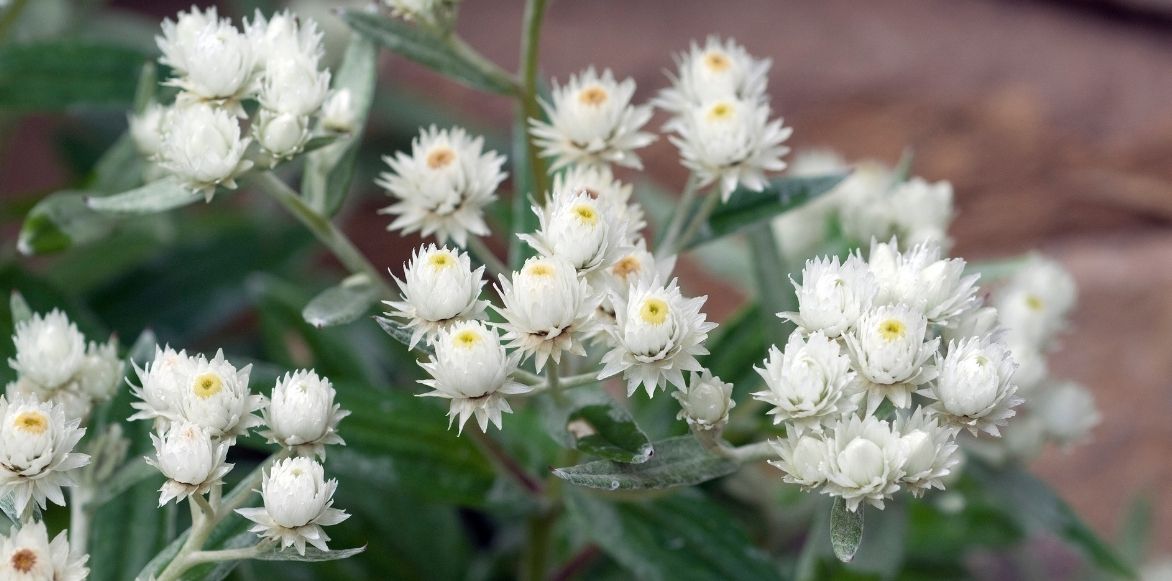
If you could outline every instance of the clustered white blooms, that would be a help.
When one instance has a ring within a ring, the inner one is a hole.
[[[336,481],[325,482],[321,466],[309,457],[316,455],[324,459],[326,445],[345,445],[337,433],[337,423],[350,413],[335,402],[336,393],[329,380],[310,370],[297,370],[277,379],[270,398],[249,391],[250,365],[237,369],[219,350],[212,359],[156,345],[153,361],[134,367],[140,384],[131,388],[138,401],[131,403],[137,411],[130,419],[154,421],[155,432],[151,434],[155,454],[145,460],[167,478],[160,490],[159,506],[195,496],[217,498],[224,477],[234,466],[226,461],[232,446],[253,428],[262,427],[261,435],[299,457],[274,464],[261,486],[265,509],[240,509],[241,514],[258,523],[252,530],[281,541],[284,548],[294,544],[302,555],[307,542],[324,551],[328,537],[320,527],[341,522],[347,515],[330,507]],[[253,414],[262,410],[263,419]]]
[[[47,528],[42,521],[24,523],[9,532],[7,536],[0,534],[0,579],[7,581],[82,581],[88,577],[89,570],[86,566],[88,555],[78,553],[71,549],[68,539],[68,531],[62,531],[50,541]]]
[[[259,11],[240,28],[218,14],[214,6],[204,10],[194,7],[162,22],[162,34],[155,38],[162,55],[158,62],[169,67],[175,75],[164,83],[180,89],[173,105],[152,104],[130,118],[130,133],[140,152],[158,165],[162,173],[176,177],[193,191],[203,193],[209,201],[218,187],[236,188],[236,178],[258,164],[269,166],[299,154],[315,131],[326,133],[353,130],[354,117],[348,92],[330,93],[330,72],[320,67],[324,52],[321,33],[314,21],[302,21],[287,10],[265,18]],[[260,105],[250,119],[242,103],[253,99]]]
[[[483,265],[473,271],[469,255],[431,244],[417,249],[405,269],[403,281],[395,278],[403,297],[403,301],[384,301],[393,309],[388,315],[404,320],[404,328],[411,331],[409,346],[413,348],[424,338],[434,338],[437,333],[457,322],[484,319],[488,302],[480,299],[484,270]]]
[[[16,380],[7,385],[6,394],[10,400],[21,397],[60,404],[66,417],[84,422],[95,404],[111,399],[122,380],[124,365],[117,353],[118,342],[112,337],[105,343],[87,342],[74,323],[61,311],[54,310],[47,314],[34,314],[31,319],[17,323],[13,339],[16,350],[15,358],[9,359],[9,365],[18,375]]]
[[[76,470],[89,463],[89,455],[72,451],[85,433],[78,418],[67,417],[63,406],[55,402],[41,402],[34,399],[19,396],[10,400],[7,396],[0,396],[0,493],[10,495],[18,513],[22,513],[31,501],[43,510],[49,502],[65,506],[62,487],[75,485]]]

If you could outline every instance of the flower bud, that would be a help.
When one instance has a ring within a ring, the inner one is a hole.
[[[851,328],[863,313],[870,309],[879,289],[876,281],[865,262],[856,255],[851,255],[841,266],[837,257],[828,259],[824,257],[807,260],[802,272],[802,284],[795,283],[798,300],[798,312],[779,313],[780,317],[791,320],[806,331],[821,331],[828,337],[838,337]]]
[[[280,541],[282,547],[295,546],[299,554],[304,555],[307,542],[322,551],[329,551],[326,541],[330,539],[321,527],[340,523],[350,517],[344,511],[332,508],[332,499],[337,486],[337,479],[325,480],[323,467],[311,458],[299,457],[280,460],[271,466],[262,480],[261,491],[264,507],[237,509],[238,513],[256,523],[250,530],[264,537]]]
[[[324,457],[324,445],[344,443],[336,433],[336,425],[339,420],[349,414],[334,403],[336,393],[328,379],[322,378],[312,371],[300,370],[293,373],[288,373],[277,381],[264,414],[264,419],[269,429],[265,434],[270,442],[278,443],[305,451],[315,452]]]
[[[849,358],[843,354],[837,342],[828,338],[819,331],[804,339],[799,333],[791,334],[784,353],[772,346],[762,368],[754,368],[765,381],[767,389],[753,394],[755,398],[775,406],[770,412],[776,423],[786,423],[787,429],[799,434],[806,429],[821,430],[821,423],[828,418],[835,418],[856,408],[860,394],[852,386],[856,374],[851,370]]]
[[[241,130],[237,121],[228,111],[200,103],[176,107],[168,116],[161,147],[159,151],[159,165],[185,182],[194,190],[202,192],[209,200],[217,185],[235,189],[235,178],[253,164],[243,157],[250,140],[241,138]]]
[[[17,323],[14,339],[16,350],[15,358],[9,360],[9,365],[19,374],[48,389],[54,389],[67,383],[83,365],[86,351],[85,338],[63,312],[55,309],[46,315],[35,314],[31,319]]]
[[[698,373],[692,373],[690,382],[686,388],[673,393],[673,397],[680,401],[682,408],[676,419],[685,419],[689,425],[701,429],[713,429],[723,426],[728,420],[728,412],[736,404],[731,400],[732,384],[721,381],[719,377],[713,376],[708,370]]]
[[[155,458],[147,457],[147,462],[158,469],[168,480],[161,489],[159,507],[174,499],[182,499],[194,494],[203,494],[212,485],[220,482],[222,478],[233,466],[225,463],[228,447],[226,443],[214,440],[210,430],[196,424],[185,422],[174,422],[162,437],[152,433],[151,437],[155,450]]]
[[[921,392],[938,400],[932,406],[946,418],[958,425],[966,427],[975,434],[979,429],[998,436],[997,427],[1015,414],[1011,408],[1022,401],[1015,396],[1017,388],[1013,381],[1014,370],[1016,366],[1007,346],[992,339],[983,340],[971,338],[949,344],[948,351],[939,364],[939,375],[931,387]]]
[[[255,134],[259,144],[269,153],[276,158],[288,158],[300,152],[309,136],[308,127],[308,118],[286,113],[275,113],[265,110],[261,112]]]
[[[340,133],[351,133],[357,129],[357,114],[354,108],[352,95],[350,89],[342,88],[332,93],[326,100],[322,106],[320,123],[322,128],[328,131]]]
[[[395,279],[402,296],[402,301],[391,301],[385,302],[394,309],[389,315],[406,321],[405,328],[414,330],[410,341],[411,348],[424,337],[434,337],[437,332],[458,321],[485,318],[484,311],[488,303],[480,299],[483,280],[484,266],[473,270],[469,256],[465,253],[452,250],[446,247],[430,244],[416,249],[404,272],[404,280]]]
[[[461,430],[468,418],[475,415],[481,430],[485,431],[490,420],[500,429],[501,413],[512,411],[503,396],[526,392],[529,388],[513,381],[510,376],[516,368],[518,355],[508,355],[494,329],[478,321],[463,321],[455,324],[439,333],[434,343],[435,353],[431,360],[422,364],[423,369],[430,373],[432,379],[419,382],[434,388],[432,392],[423,395],[451,399],[449,414],[450,422],[457,421]]]

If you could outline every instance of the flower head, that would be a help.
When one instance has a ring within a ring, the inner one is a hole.
[[[672,86],[663,90],[655,101],[656,105],[674,114],[681,114],[689,109],[712,99],[728,97],[750,101],[764,100],[768,71],[771,65],[770,59],[756,59],[732,38],[723,40],[714,35],[708,37],[702,46],[693,41],[687,52],[675,56],[677,68],[672,78]]]
[[[519,272],[513,272],[511,280],[502,275],[498,289],[504,307],[493,307],[505,318],[503,339],[508,340],[510,347],[518,349],[524,357],[535,356],[537,371],[541,370],[549,358],[559,363],[563,351],[579,355],[586,354],[581,340],[593,333],[596,322],[593,315],[602,298],[578,275],[574,266],[562,257],[534,257],[527,260]]]
[[[267,109],[262,109],[258,115],[256,123],[252,129],[258,143],[264,151],[276,159],[289,159],[301,152],[309,137],[309,117],[287,113],[275,113]]]
[[[179,100],[189,102],[224,102],[237,109],[236,102],[252,89],[256,59],[250,39],[227,20],[218,18],[214,7],[203,13],[193,6],[191,12],[180,12],[177,23],[167,18],[162,24],[163,35],[155,38],[163,56],[159,61],[172,67],[178,76],[165,83],[182,89]]]
[[[977,305],[976,297],[978,275],[964,275],[965,260],[957,258],[940,258],[940,247],[932,243],[918,245],[903,254],[898,249],[898,242],[894,238],[886,243],[873,242],[868,263],[879,285],[878,304],[903,304],[913,307],[924,314],[931,323],[948,324],[954,319]]]
[[[1032,408],[1043,425],[1046,435],[1063,445],[1069,445],[1085,438],[1102,419],[1096,405],[1094,397],[1086,387],[1073,382],[1059,382],[1041,391],[1036,400],[1031,400]]]
[[[325,455],[325,445],[345,443],[336,433],[337,422],[351,413],[335,402],[336,392],[328,379],[319,376],[312,370],[299,370],[279,378],[263,412],[264,422],[268,429],[263,433],[270,443],[276,443],[290,447],[304,454],[315,454],[324,459]]]
[[[614,164],[641,169],[641,161],[634,151],[655,141],[654,134],[640,131],[653,115],[651,105],[634,106],[630,103],[635,90],[635,82],[629,78],[617,83],[609,68],[600,75],[592,67],[574,76],[563,87],[555,81],[552,93],[552,103],[543,101],[542,106],[550,121],[546,122],[536,119],[529,119],[531,133],[543,156],[553,158],[551,172],[573,164],[583,165]]]
[[[35,314],[31,319],[17,324],[14,339],[16,350],[15,358],[9,360],[9,365],[19,374],[47,388],[55,388],[68,382],[82,367],[85,362],[86,352],[85,338],[63,312],[55,309],[46,315]]]
[[[585,191],[591,198],[599,201],[604,207],[608,207],[617,217],[615,222],[625,222],[626,227],[625,241],[636,241],[641,238],[640,233],[646,225],[644,211],[639,204],[631,202],[633,189],[631,185],[623,183],[615,178],[608,165],[575,165],[553,177],[553,192],[567,191],[572,192]]]
[[[86,565],[88,558],[87,554],[77,554],[71,550],[68,539],[68,531],[62,531],[50,541],[46,526],[43,521],[21,523],[19,528],[10,530],[11,536],[0,535],[0,579],[7,581],[84,581],[90,572]]]
[[[446,247],[432,244],[416,249],[404,272],[405,281],[395,278],[402,295],[402,301],[385,301],[394,310],[387,314],[405,321],[404,327],[412,330],[410,345],[412,349],[423,337],[433,337],[441,330],[456,322],[473,319],[483,319],[488,302],[480,299],[484,270],[483,266],[473,271],[468,253],[454,251]]]
[[[200,355],[192,361],[180,386],[178,402],[178,417],[207,429],[214,436],[233,444],[238,436],[246,435],[249,428],[262,424],[260,418],[251,413],[262,408],[264,401],[263,396],[251,394],[247,384],[252,365],[247,365],[239,370],[224,358],[222,349],[210,360]]]
[[[528,392],[530,388],[512,380],[511,375],[515,371],[519,357],[515,354],[507,354],[495,329],[477,321],[464,321],[440,332],[434,344],[436,354],[421,366],[433,377],[419,382],[434,389],[423,396],[439,397],[450,399],[449,424],[456,421],[460,432],[467,420],[474,415],[481,430],[486,432],[489,421],[501,429],[501,413],[512,411],[504,396]]]
[[[1023,402],[1016,395],[1017,388],[1013,381],[1015,363],[1008,348],[1002,343],[989,339],[971,338],[949,344],[947,352],[938,363],[939,375],[929,388],[922,390],[921,394],[936,400],[931,407],[938,413],[942,420],[967,429],[975,436],[981,430],[997,437],[1001,425],[1016,413],[1012,408]]]
[[[612,264],[625,251],[630,248],[627,225],[614,207],[603,202],[587,190],[555,190],[546,206],[533,206],[533,212],[538,216],[539,228],[534,234],[518,234],[520,238],[544,256],[557,256],[566,260],[581,274],[588,274]]]
[[[181,421],[172,423],[161,436],[154,433],[150,434],[155,450],[155,456],[146,458],[147,463],[155,467],[168,479],[160,489],[159,507],[173,499],[181,500],[195,494],[204,494],[214,485],[222,482],[223,477],[234,466],[225,462],[229,444],[217,438],[211,429],[192,423]]]
[[[938,418],[921,407],[910,413],[904,413],[898,416],[895,422],[895,429],[898,433],[905,460],[901,482],[914,496],[920,496],[926,491],[932,488],[944,489],[943,479],[951,473],[954,467],[960,463],[959,448],[955,440],[956,428],[941,426]]]
[[[270,58],[261,77],[259,100],[264,108],[276,113],[291,115],[295,117],[303,117],[317,112],[327,97],[329,90],[330,72],[326,70],[319,70],[317,60],[294,52],[278,58]]]
[[[282,549],[293,545],[300,555],[304,555],[306,542],[323,552],[329,550],[326,543],[330,538],[321,527],[339,524],[351,516],[343,511],[332,507],[334,493],[337,487],[337,479],[325,480],[323,467],[311,458],[300,457],[278,460],[264,475],[261,485],[261,493],[264,504],[263,508],[242,508],[235,511],[255,523],[249,530],[263,537],[280,541]]]
[[[483,236],[489,232],[483,217],[483,208],[496,199],[495,190],[505,177],[502,167],[505,158],[492,151],[483,152],[483,138],[468,136],[463,129],[439,130],[433,125],[413,141],[411,156],[399,151],[395,157],[383,156],[391,171],[382,173],[376,182],[399,201],[379,211],[396,215],[395,220],[388,226],[389,230],[402,230],[404,234],[420,231],[423,236],[435,236],[442,244],[450,238],[461,247],[466,246],[468,234]]]
[[[1034,254],[1018,270],[1006,285],[996,290],[993,296],[993,302],[1009,335],[1009,341],[1033,346],[1039,350],[1046,349],[1066,324],[1066,319],[1077,298],[1077,288],[1071,275],[1056,262]]]
[[[778,316],[792,321],[805,331],[820,331],[830,338],[838,337],[853,327],[861,315],[871,308],[879,289],[877,282],[867,265],[859,256],[853,254],[840,264],[838,257],[821,257],[807,260],[802,272],[801,284],[792,281],[796,289],[798,301],[798,312],[779,313]]]
[[[932,244],[946,247],[950,245],[947,230],[953,218],[953,189],[951,183],[944,181],[932,183],[918,177],[914,177],[895,186],[889,195],[887,201],[892,219],[891,234],[897,236],[904,245]]]
[[[157,427],[164,430],[170,420],[178,419],[179,405],[194,359],[188,356],[185,351],[176,351],[168,346],[161,348],[156,345],[155,353],[151,361],[140,367],[135,363],[134,368],[139,381],[139,386],[131,385],[131,391],[138,401],[132,402],[131,406],[138,411],[130,416],[129,420],[155,420]]]
[[[893,429],[890,423],[871,416],[864,418],[852,415],[844,418],[835,426],[828,441],[825,493],[843,498],[848,509],[854,512],[863,501],[881,509],[885,506],[883,502],[899,490],[899,483],[905,476],[906,448],[899,432]]]
[[[258,9],[253,19],[244,23],[245,33],[252,44],[259,68],[268,68],[273,62],[285,59],[299,59],[311,62],[316,65],[324,55],[323,35],[316,22],[310,19],[302,20],[288,10],[275,13],[267,20]],[[313,91],[313,85],[307,85],[300,88]]]
[[[808,490],[824,485],[828,477],[828,471],[830,449],[827,440],[822,434],[807,432],[803,434],[787,434],[786,438],[770,440],[771,447],[778,456],[779,460],[769,460],[770,464],[784,472],[783,480],[788,483],[796,484]]]
[[[48,501],[64,506],[65,502],[61,488],[74,484],[74,471],[89,462],[89,455],[72,452],[85,432],[77,418],[68,418],[60,404],[21,397],[10,400],[5,396],[0,396],[0,485],[0,493],[12,493],[15,508],[19,514],[31,500],[44,509]]]
[[[935,377],[935,369],[928,360],[936,353],[939,339],[928,339],[926,317],[905,304],[878,306],[861,316],[854,330],[845,334],[845,341],[855,367],[867,390],[867,413],[871,414],[886,397],[899,409],[911,406],[911,396],[916,387]]]
[[[613,348],[603,356],[604,367],[598,374],[600,380],[621,372],[627,383],[628,396],[633,394],[641,384],[650,396],[654,396],[655,390],[669,383],[678,387],[684,387],[683,371],[699,372],[704,370],[695,357],[709,353],[703,345],[709,332],[716,327],[700,310],[707,297],[684,299],[675,279],[665,286],[656,278],[630,289],[629,296],[625,299],[612,292],[610,299],[615,308],[616,319],[614,327],[608,328]]]
[[[775,423],[785,423],[788,431],[799,434],[808,429],[821,431],[823,423],[855,410],[861,395],[854,385],[855,374],[850,367],[850,359],[842,352],[837,342],[816,331],[804,339],[799,333],[791,334],[784,352],[779,351],[776,346],[772,346],[762,368],[755,368],[765,381],[767,389],[753,394],[754,398],[775,406],[769,412]]]
[[[158,156],[159,165],[183,181],[190,189],[203,193],[209,202],[217,185],[232,189],[236,187],[235,178],[252,167],[252,162],[243,157],[250,140],[241,136],[241,129],[235,118],[225,110],[202,103],[195,103],[176,107],[166,117],[166,124]]]
[[[692,372],[687,388],[682,388],[672,394],[680,403],[682,408],[676,418],[686,420],[689,425],[696,429],[708,430],[722,427],[728,422],[728,413],[736,405],[731,397],[733,385],[722,381],[718,378],[706,370],[698,373]]]

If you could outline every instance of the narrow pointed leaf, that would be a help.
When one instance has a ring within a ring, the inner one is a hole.
[[[103,197],[88,196],[85,201],[89,208],[99,212],[114,214],[148,214],[166,211],[191,204],[202,199],[201,194],[192,191],[182,184],[179,179],[172,176],[149,183],[139,188],[121,193]]]
[[[600,460],[588,462],[574,466],[554,469],[553,474],[558,477],[578,486],[607,490],[637,490],[664,489],[697,484],[730,474],[740,466],[735,462],[707,451],[691,435],[654,442],[654,456],[645,462],[637,464]]]
[[[116,222],[115,218],[107,214],[100,213],[87,206],[86,200],[91,195],[83,192],[63,191],[49,195],[36,204],[26,217],[20,232],[17,245],[19,251],[26,255],[42,254],[62,250],[76,244],[82,244],[100,239],[109,233]]]
[[[845,501],[841,498],[836,497],[831,508],[830,529],[831,543],[835,555],[840,561],[848,562],[853,559],[862,539],[864,519],[864,508],[860,505],[853,511],[848,510]]]
[[[798,207],[830,191],[844,179],[847,173],[821,176],[789,176],[776,179],[760,192],[743,189],[739,189],[733,193],[729,201],[717,207],[692,239],[686,242],[688,249],[733,233],[752,225],[770,220],[780,214]],[[719,195],[714,192],[708,195]]]
[[[362,275],[356,275],[338,285],[327,289],[312,299],[301,312],[306,322],[319,328],[350,323],[365,315],[377,301],[380,291]]]
[[[621,463],[644,463],[654,456],[654,447],[628,411],[604,394],[593,391],[577,390],[563,394],[563,403],[559,404],[552,398],[543,398],[539,401],[543,406],[541,415],[551,436],[563,446],[576,448],[588,454]]]

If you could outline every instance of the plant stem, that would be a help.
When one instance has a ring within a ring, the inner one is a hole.
[[[546,370],[546,390],[552,394],[554,401],[560,404],[564,402],[564,396],[561,390],[561,379],[559,376],[559,363],[551,360],[547,363]]]
[[[254,558],[259,555],[266,544],[264,542],[248,547],[236,549],[229,549],[210,551],[197,551],[192,553],[187,556],[186,561],[189,566],[193,566],[199,563],[237,560],[242,560]]]
[[[558,390],[564,390],[584,386],[593,385],[599,382],[596,372],[591,372],[575,375],[558,377],[556,383]],[[516,397],[527,397],[537,395],[551,390],[551,385],[548,380],[542,382],[539,378],[535,378],[540,382],[533,385],[533,390],[519,395]]]
[[[688,217],[689,211],[697,192],[699,181],[695,174],[691,174],[686,183],[685,188],[676,206],[676,210],[673,214],[661,242],[656,250],[657,257],[668,256],[674,252],[674,247],[685,221]]]
[[[448,43],[455,52],[474,65],[483,73],[501,84],[509,86],[516,95],[522,95],[523,89],[519,84],[517,79],[501,68],[469,45],[461,37],[451,33],[447,38]]]
[[[677,247],[681,249],[686,248],[691,240],[697,233],[720,202],[721,196],[715,192],[711,192],[704,201],[700,208],[687,227],[679,238]]]
[[[693,428],[692,432],[694,436],[706,450],[734,461],[740,464],[754,463],[759,461],[778,457],[769,442],[765,441],[753,443],[738,447],[733,447],[722,437],[720,429],[708,430]]]
[[[513,458],[489,435],[474,429],[469,429],[472,438],[486,455],[493,459],[505,473],[511,477],[524,489],[533,495],[540,496],[543,492],[542,483],[536,478],[527,473],[523,467]]]
[[[83,483],[71,488],[69,530],[69,542],[71,549],[76,551],[80,554],[88,552],[89,523],[92,509],[87,506],[92,496],[91,492]]]
[[[350,272],[365,274],[373,284],[377,284],[387,298],[394,297],[396,294],[381,274],[352,243],[347,236],[326,217],[321,215],[311,207],[294,191],[271,172],[256,173],[248,178],[248,182],[280,203],[312,232]]]
[[[527,0],[523,18],[524,24],[520,57],[522,91],[520,95],[520,113],[526,119],[540,119],[542,114],[537,95],[537,75],[538,71],[541,27],[548,0]],[[526,130],[526,148],[530,171],[533,175],[534,197],[540,204],[544,204],[548,183],[548,176],[532,135]],[[522,195],[525,193],[516,192],[515,195]]]
[[[509,270],[505,263],[499,259],[485,243],[479,237],[473,236],[469,240],[469,249],[474,256],[483,264],[484,264],[491,275],[498,276],[507,274]]]

